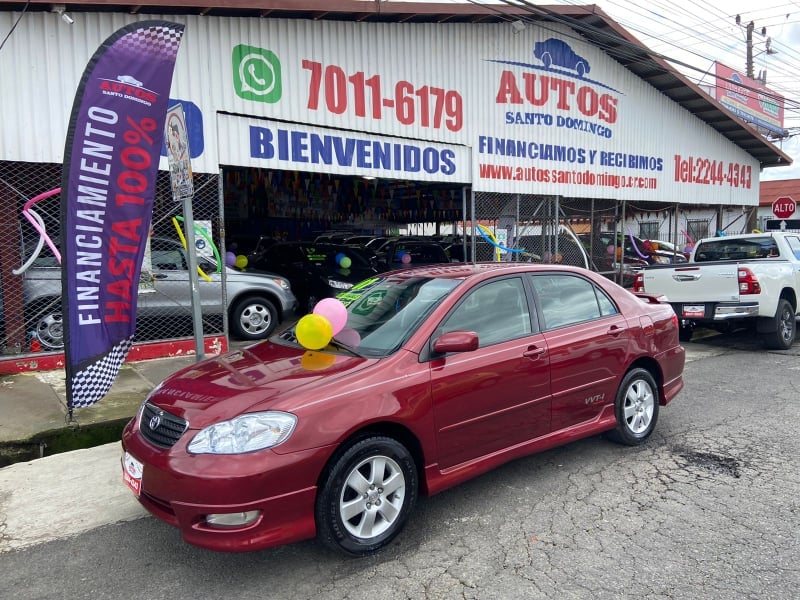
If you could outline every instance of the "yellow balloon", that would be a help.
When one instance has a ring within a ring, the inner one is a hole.
[[[297,323],[295,330],[296,337],[301,345],[305,348],[311,350],[318,350],[326,346],[331,341],[333,334],[333,330],[332,325],[328,319],[321,315],[311,313],[302,317]]]
[[[244,269],[247,265],[248,264],[248,260],[246,256],[244,255],[238,255],[235,260],[235,267],[240,269]]]
[[[324,369],[334,364],[336,360],[336,356],[333,354],[323,353],[310,351],[306,351],[301,358],[301,366],[305,369],[315,371]]]

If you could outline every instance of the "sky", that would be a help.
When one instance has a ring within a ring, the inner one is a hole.
[[[772,142],[795,160],[791,167],[766,168],[761,174],[761,180],[800,179],[800,0],[723,1],[695,0],[551,0],[529,3],[522,0],[516,4],[565,5],[595,4],[648,47],[670,61],[675,68],[695,83],[713,85],[714,61],[719,62],[744,74],[746,61],[746,25],[753,21],[753,63],[755,75],[766,69],[766,87],[785,97],[784,128],[790,132],[789,138]],[[476,2],[483,4],[494,4],[501,0]],[[736,15],[740,15],[740,25],[736,21]],[[771,49],[767,53],[767,38]]]

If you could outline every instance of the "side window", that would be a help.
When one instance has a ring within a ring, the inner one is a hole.
[[[785,238],[795,258],[800,259],[800,237],[788,236]]]
[[[183,254],[178,250],[167,250],[151,249],[151,262],[154,268],[158,270],[186,270],[187,268],[184,263]]]
[[[532,332],[530,314],[522,280],[518,276],[491,282],[471,291],[444,321],[439,329],[443,333],[459,330],[475,331],[478,335],[480,347],[486,346],[526,336]]]
[[[565,274],[533,275],[532,280],[544,322],[544,328],[550,329],[597,319],[601,317],[618,313],[617,308],[606,294],[589,281],[580,277]]]

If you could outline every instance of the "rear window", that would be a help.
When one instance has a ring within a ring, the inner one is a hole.
[[[717,239],[701,242],[696,249],[694,257],[695,262],[704,262],[726,260],[737,260],[759,258],[770,258],[779,257],[778,247],[773,237],[743,238],[729,239],[722,237]]]

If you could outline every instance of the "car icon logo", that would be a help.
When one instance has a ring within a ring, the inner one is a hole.
[[[535,42],[533,51],[534,57],[540,60],[546,69],[551,69],[553,66],[573,70],[581,77],[590,71],[590,65],[588,60],[583,57],[576,54],[568,44],[561,40],[554,38],[550,38],[542,42]]]
[[[120,75],[116,78],[119,82],[138,87],[142,87],[143,83],[140,81],[129,75]]]

